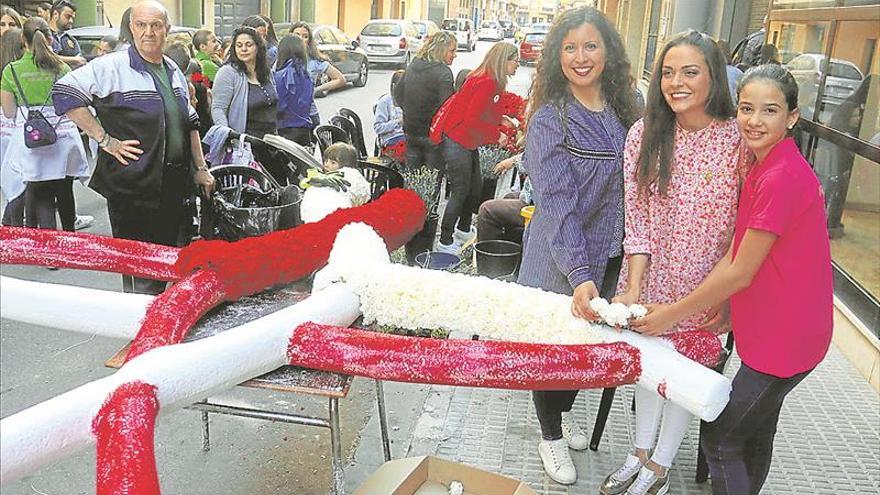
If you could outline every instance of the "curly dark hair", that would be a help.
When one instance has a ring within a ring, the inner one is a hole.
[[[635,82],[630,73],[631,66],[620,35],[604,15],[598,10],[592,7],[580,7],[568,11],[557,17],[546,37],[541,57],[538,62],[535,75],[529,94],[529,120],[544,103],[561,103],[570,93],[569,82],[562,71],[560,54],[563,40],[569,32],[585,24],[589,24],[596,28],[602,37],[605,49],[605,66],[600,78],[604,98],[614,111],[624,127],[628,129],[641,116],[635,93]]]
[[[270,68],[268,63],[267,50],[265,42],[255,29],[251,27],[243,26],[238,28],[233,32],[232,39],[232,44],[229,50],[226,62],[242,73],[247,74],[247,68],[244,62],[239,59],[236,53],[235,46],[236,41],[239,36],[244,35],[251,37],[257,48],[255,63],[255,71],[257,79],[261,85],[269,84],[272,77]]]

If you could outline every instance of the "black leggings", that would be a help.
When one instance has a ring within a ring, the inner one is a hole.
[[[578,394],[579,390],[566,390],[562,391],[533,391],[533,400],[544,440],[556,440],[562,438],[561,413],[570,411]],[[622,262],[622,255],[608,260],[602,284],[597,287],[601,297],[610,300],[615,294],[618,278]]]
[[[68,176],[62,179],[33,182],[27,182],[25,194],[25,222],[27,227],[49,229],[57,229],[56,209],[60,217],[63,230],[68,231],[74,231],[75,217],[75,206],[73,192],[73,177]]]
[[[4,210],[2,218],[2,225],[7,226],[20,227],[24,226],[25,193],[23,193],[14,199],[8,202]]]

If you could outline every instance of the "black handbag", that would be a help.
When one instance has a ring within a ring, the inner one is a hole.
[[[38,148],[54,144],[57,140],[57,134],[55,129],[60,122],[61,118],[60,116],[53,127],[45,116],[39,109],[31,108],[30,104],[27,100],[14,68],[10,64],[10,69],[14,80],[23,101],[28,108],[28,113],[24,125],[24,137],[25,145],[31,149]],[[45,107],[51,97],[51,93],[42,106]]]

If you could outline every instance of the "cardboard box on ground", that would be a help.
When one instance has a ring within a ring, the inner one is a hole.
[[[353,495],[449,495],[449,485],[454,481],[459,481],[464,486],[464,495],[537,495],[526,484],[518,480],[465,465],[431,456],[422,456],[389,461],[384,464],[376,471],[355,491]]]

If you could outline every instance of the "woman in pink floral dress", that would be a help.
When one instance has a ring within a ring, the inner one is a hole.
[[[671,40],[660,53],[650,84],[645,118],[633,125],[627,136],[624,159],[625,201],[625,261],[616,302],[671,303],[686,295],[700,284],[726,252],[733,230],[737,197],[740,136],[733,118],[734,108],[727,89],[725,63],[721,52],[710,38],[693,30]],[[635,449],[622,466],[609,475],[599,489],[603,495],[663,495],[669,488],[667,472],[693,417],[684,408],[660,397],[657,392],[637,387]],[[682,321],[671,333],[703,327],[710,314],[703,313]]]

